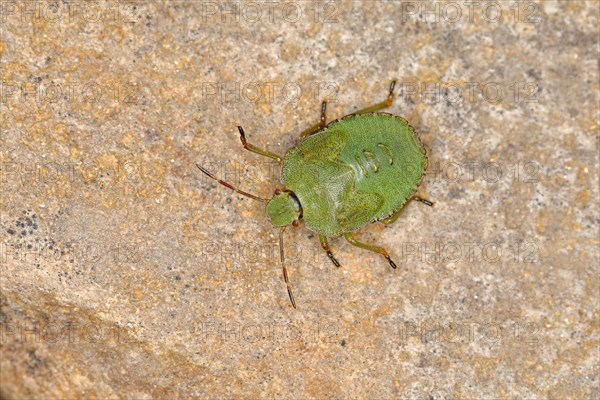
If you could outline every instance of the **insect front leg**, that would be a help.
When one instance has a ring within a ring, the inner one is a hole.
[[[300,135],[300,139],[302,139],[315,133],[320,130],[324,128],[326,124],[326,106],[327,104],[325,100],[322,102],[321,113],[320,122],[303,131]]]
[[[391,106],[393,102],[394,96],[393,92],[396,84],[396,80],[394,80],[390,83],[389,92],[387,98],[382,102],[376,104],[359,110],[352,114],[363,114],[372,112],[380,110]]]
[[[247,142],[244,130],[241,126],[237,126],[240,134],[240,139],[245,149],[258,154],[271,158],[275,160],[280,164],[282,163],[282,158],[278,155],[268,151],[259,148]]]
[[[366,244],[367,243],[360,242],[352,238],[351,233],[345,233],[344,236],[347,241],[351,244],[357,247],[378,253],[384,256],[391,266],[392,268],[396,269],[397,267],[395,263],[391,259],[389,255],[385,249],[381,247],[374,246]]]
[[[327,239],[327,237],[323,235],[318,235],[320,240],[321,246],[334,265],[339,268],[341,266],[337,259],[334,257],[329,246]]]

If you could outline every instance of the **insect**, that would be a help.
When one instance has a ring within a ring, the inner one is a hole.
[[[301,133],[299,145],[287,151],[284,158],[248,143],[243,127],[237,126],[244,149],[273,159],[282,166],[281,178],[285,188],[275,190],[272,199],[262,198],[239,189],[213,175],[200,165],[196,166],[210,178],[242,195],[266,203],[266,214],[272,225],[279,228],[279,243],[282,272],[292,307],[297,308],[290,284],[284,258],[283,235],[287,225],[298,226],[301,219],[307,228],[318,235],[321,246],[336,268],[341,266],[329,247],[328,238],[342,236],[352,245],[381,254],[393,269],[397,267],[384,248],[360,242],[353,237],[351,233],[368,224],[379,221],[386,224],[394,222],[407,202],[413,199],[431,207],[433,202],[414,195],[424,176],[428,161],[425,149],[417,135],[407,121],[391,114],[374,112],[392,106],[396,81],[390,83],[388,97],[383,101],[326,124],[326,101],[322,101],[320,121]]]

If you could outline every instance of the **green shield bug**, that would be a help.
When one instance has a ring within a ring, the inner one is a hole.
[[[271,199],[262,198],[241,190],[217,178],[201,166],[196,165],[202,172],[212,179],[244,196],[266,203],[266,214],[272,225],[279,227],[279,245],[283,276],[292,306],[297,308],[290,285],[284,259],[283,234],[288,225],[298,226],[300,220],[304,221],[305,226],[319,236],[321,246],[336,267],[341,267],[328,245],[328,237],[343,236],[352,245],[381,254],[395,270],[396,266],[384,248],[359,242],[350,234],[367,224],[379,221],[388,224],[396,220],[405,204],[412,199],[430,206],[434,203],[414,195],[424,176],[428,161],[425,149],[416,133],[406,120],[390,114],[374,112],[392,105],[396,80],[392,80],[386,100],[326,124],[326,101],[322,102],[320,122],[302,132],[299,145],[291,149],[282,157],[248,143],[243,128],[238,126],[241,141],[245,149],[275,160],[282,166],[281,178],[284,185],[284,190],[276,189]]]

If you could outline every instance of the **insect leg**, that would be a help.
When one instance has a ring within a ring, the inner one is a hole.
[[[339,268],[341,266],[337,259],[334,257],[329,246],[327,239],[327,237],[323,235],[319,235],[319,241],[320,239],[321,246],[335,266]]]
[[[404,209],[404,207],[402,207],[389,217],[383,220],[380,221],[385,224],[390,224],[396,221],[399,217]],[[417,196],[414,196],[409,199],[409,201],[415,200],[431,207],[435,204],[434,203],[430,201]]]
[[[240,135],[240,139],[245,149],[258,154],[271,158],[275,160],[281,165],[282,158],[278,155],[268,151],[259,148],[247,142],[245,134],[243,128],[239,125],[238,128]]]
[[[434,204],[434,203],[428,200],[422,198],[418,196],[414,196],[409,200],[415,200],[420,202],[428,206],[432,207]]]
[[[325,100],[322,102],[321,113],[320,122],[303,131],[300,135],[301,140],[302,139],[315,133],[326,126],[326,106],[327,104]]]
[[[391,224],[397,220],[402,213],[404,209],[404,207],[403,207],[399,209],[390,216],[388,218],[381,220],[382,223],[387,224]]]
[[[357,247],[361,248],[378,253],[384,256],[390,264],[393,269],[397,268],[396,264],[392,260],[387,252],[384,248],[370,245],[358,241],[351,237],[351,233],[345,233],[344,236],[347,241],[351,244]]]
[[[352,114],[361,114],[368,113],[380,110],[388,107],[392,105],[394,97],[394,89],[396,84],[396,80],[394,80],[390,83],[389,92],[387,98],[382,102],[376,104],[359,110]]]
[[[280,229],[279,241],[280,249],[280,257],[282,266],[282,270],[283,278],[286,284],[288,293],[291,303],[294,308],[297,308],[296,305],[289,282],[287,271],[286,266],[285,268],[284,254],[283,239],[283,235],[285,228],[285,226]]]

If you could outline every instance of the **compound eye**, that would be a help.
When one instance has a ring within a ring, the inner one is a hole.
[[[282,193],[280,189],[278,188],[276,188],[274,192],[275,195],[278,195]]]
[[[292,224],[294,227],[298,227],[299,225],[299,220],[294,220],[292,223]]]

